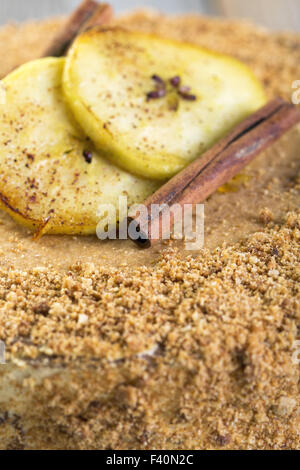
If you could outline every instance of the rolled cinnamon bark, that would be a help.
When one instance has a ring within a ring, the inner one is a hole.
[[[93,0],[84,0],[81,4],[75,11],[44,52],[43,52],[41,57],[60,57],[66,54],[68,49],[78,34],[94,26],[100,26],[109,23],[113,16],[113,10],[111,6],[105,3],[101,4]]]
[[[129,229],[129,236],[142,248],[149,248],[156,242],[163,238],[162,227],[162,218],[166,209],[157,210],[158,205],[167,207],[174,206],[174,211],[170,211],[171,225],[176,219],[176,210],[181,210],[185,204],[197,204],[202,202],[220,187],[231,179],[237,174],[259,154],[282,136],[287,131],[300,121],[300,113],[296,106],[288,103],[278,97],[266,105],[234,128],[231,132],[172,179],[161,188],[145,202],[146,210],[135,218],[129,218],[128,222],[139,235],[137,241],[132,237]]]

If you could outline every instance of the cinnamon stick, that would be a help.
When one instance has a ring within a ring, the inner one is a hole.
[[[287,131],[300,121],[300,113],[296,106],[288,103],[278,97],[269,103],[238,125],[226,136],[167,183],[145,202],[147,212],[141,214],[133,219],[129,218],[128,222],[134,224],[136,230],[139,234],[138,240],[134,240],[141,248],[148,248],[163,237],[162,228],[162,219],[164,211],[153,211],[152,206],[165,204],[170,207],[176,204],[181,208],[186,204],[196,204],[202,202],[224,184],[235,176],[259,154],[282,136]],[[176,212],[171,214],[171,223],[174,222]]]
[[[101,4],[93,0],[84,0],[71,16],[67,22],[43,53],[41,57],[59,57],[64,56],[77,35],[94,26],[101,26],[110,22],[113,16],[113,10],[111,6],[105,3]]]
[[[82,26],[79,30],[79,34],[92,28],[100,26],[107,25],[112,19],[114,15],[114,11],[111,5],[104,3],[102,4],[98,4],[98,8],[95,11],[90,17]]]

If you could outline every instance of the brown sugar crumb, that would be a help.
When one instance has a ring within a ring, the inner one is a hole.
[[[41,302],[33,307],[33,312],[36,314],[46,316],[49,314],[50,308],[50,307],[47,302]]]
[[[216,442],[218,446],[223,447],[227,446],[229,443],[230,445],[231,437],[230,435],[218,435],[216,438]]]
[[[294,213],[288,213],[287,218],[287,223],[288,227],[293,229],[294,228],[298,227],[299,229],[299,221],[296,214]]]
[[[273,221],[274,220],[274,216],[271,210],[267,208],[265,208],[260,211],[259,218],[261,223],[266,225]]]

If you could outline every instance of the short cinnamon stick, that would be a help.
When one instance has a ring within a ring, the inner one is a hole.
[[[171,206],[177,203],[181,208],[185,204],[194,204],[201,203],[221,186],[227,182],[237,174],[259,154],[282,136],[287,131],[300,121],[300,113],[296,106],[288,103],[278,97],[269,103],[238,125],[226,136],[167,183],[145,202],[147,212],[133,219],[129,219],[129,223],[135,224],[136,230],[140,235],[138,240],[134,240],[140,247],[145,248],[151,247],[155,242],[162,238],[162,221],[163,211],[151,211],[153,205],[166,205]],[[177,217],[171,215],[171,223]],[[154,238],[153,234],[158,234]]]
[[[68,49],[78,34],[94,26],[101,26],[110,22],[113,16],[113,8],[108,4],[100,4],[96,1],[92,0],[84,0],[71,16],[67,22],[43,53],[41,57],[60,57],[65,55]]]

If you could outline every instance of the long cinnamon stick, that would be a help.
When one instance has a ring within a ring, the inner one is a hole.
[[[111,6],[105,3],[101,4],[93,0],[84,0],[71,16],[67,22],[43,53],[41,57],[60,57],[66,54],[68,49],[78,34],[94,26],[100,26],[108,23],[113,18],[113,10]]]
[[[162,228],[162,219],[164,211],[153,210],[153,205],[164,205],[172,206],[177,203],[181,208],[186,204],[194,204],[201,203],[221,186],[227,182],[237,174],[259,154],[282,136],[287,131],[300,121],[300,113],[296,106],[288,103],[278,97],[269,103],[238,125],[226,136],[167,183],[145,202],[146,212],[133,219],[129,219],[128,223],[133,223],[139,235],[138,240],[134,240],[141,248],[147,248],[163,237]],[[171,214],[171,224],[176,216],[176,212]]]
[[[112,19],[114,15],[114,11],[111,5],[107,4],[108,3],[104,3],[102,4],[98,4],[98,8],[95,11],[90,17],[87,21],[85,21],[81,28],[79,30],[79,34],[92,28],[99,26],[107,25]]]

